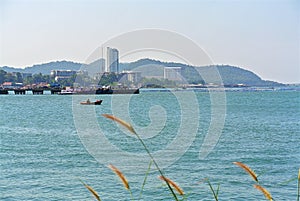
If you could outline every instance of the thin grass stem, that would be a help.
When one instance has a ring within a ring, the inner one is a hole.
[[[300,195],[300,169],[299,167],[298,178],[298,188],[297,197],[297,201],[299,201]]]
[[[219,193],[220,187],[220,183],[218,183],[218,186],[216,192],[216,196],[217,198]]]
[[[150,160],[148,168],[145,174],[145,178],[144,178],[140,193],[139,200],[141,199],[144,188],[146,183],[149,172],[150,172],[151,166],[153,162],[154,161]]]
[[[213,195],[215,200],[218,201],[218,191],[216,194],[209,180],[207,180],[208,184]]]

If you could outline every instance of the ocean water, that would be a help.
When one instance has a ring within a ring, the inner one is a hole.
[[[111,121],[104,118],[101,114],[112,113],[131,122],[150,150],[163,167],[165,175],[175,181],[186,193],[187,200],[213,200],[213,196],[205,179],[207,177],[215,189],[220,184],[219,200],[265,200],[263,194],[253,187],[254,182],[250,176],[231,162],[238,161],[248,164],[259,176],[259,182],[271,193],[275,200],[297,200],[297,178],[300,162],[300,91],[271,91],[227,92],[225,102],[220,105],[213,104],[212,97],[208,92],[195,92],[188,95],[186,91],[162,92],[142,91],[140,95],[88,96],[30,95],[0,95],[0,200],[93,200],[91,193],[82,185],[81,180],[94,188],[99,194],[102,200],[130,200],[130,195],[117,177],[107,166],[110,162],[117,166],[127,178],[135,200],[173,200],[167,188],[158,178],[158,173],[152,165],[140,198],[141,188],[150,159],[146,155],[143,147],[135,137]],[[218,139],[210,139],[217,144],[205,159],[199,157],[199,152],[211,125],[214,114],[217,118],[225,115],[225,121],[219,123],[224,125]],[[104,99],[101,106],[83,106],[78,102],[88,99]],[[219,107],[227,110],[217,110],[225,113],[212,113],[213,109]]]

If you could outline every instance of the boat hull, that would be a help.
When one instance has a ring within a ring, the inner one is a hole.
[[[99,100],[97,101],[93,102],[89,102],[83,101],[85,102],[80,102],[81,105],[101,105],[102,101],[103,100]]]

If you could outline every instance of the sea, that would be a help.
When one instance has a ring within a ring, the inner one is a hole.
[[[0,200],[13,201],[65,200],[70,201],[97,200],[82,183],[91,186],[99,195],[102,201],[125,200],[174,200],[167,186],[159,178],[160,173],[147,152],[149,152],[165,176],[172,180],[185,192],[185,196],[177,195],[179,200],[199,200],[208,201],[215,200],[210,184],[220,200],[265,200],[264,194],[253,186],[256,182],[242,169],[232,162],[242,162],[251,168],[258,176],[259,184],[269,191],[275,200],[297,200],[297,179],[300,166],[300,90],[253,90],[221,91],[160,89],[162,90],[141,90],[140,94],[114,95],[0,95]],[[103,116],[103,114],[111,114],[131,124],[144,144],[123,126]],[[107,165],[115,165],[129,181],[130,191],[125,189],[120,179]],[[92,100],[103,99],[102,105],[81,105],[80,102],[88,99]]]

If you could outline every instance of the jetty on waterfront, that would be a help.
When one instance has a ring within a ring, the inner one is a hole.
[[[112,88],[106,89],[101,88],[95,89],[90,89],[78,90],[74,89],[70,90],[66,90],[61,88],[45,88],[25,89],[16,88],[14,89],[0,89],[0,95],[41,95],[45,94],[50,95],[50,94],[55,95],[53,94],[64,95],[74,95],[95,94],[139,94],[139,88],[126,88],[110,89]]]

